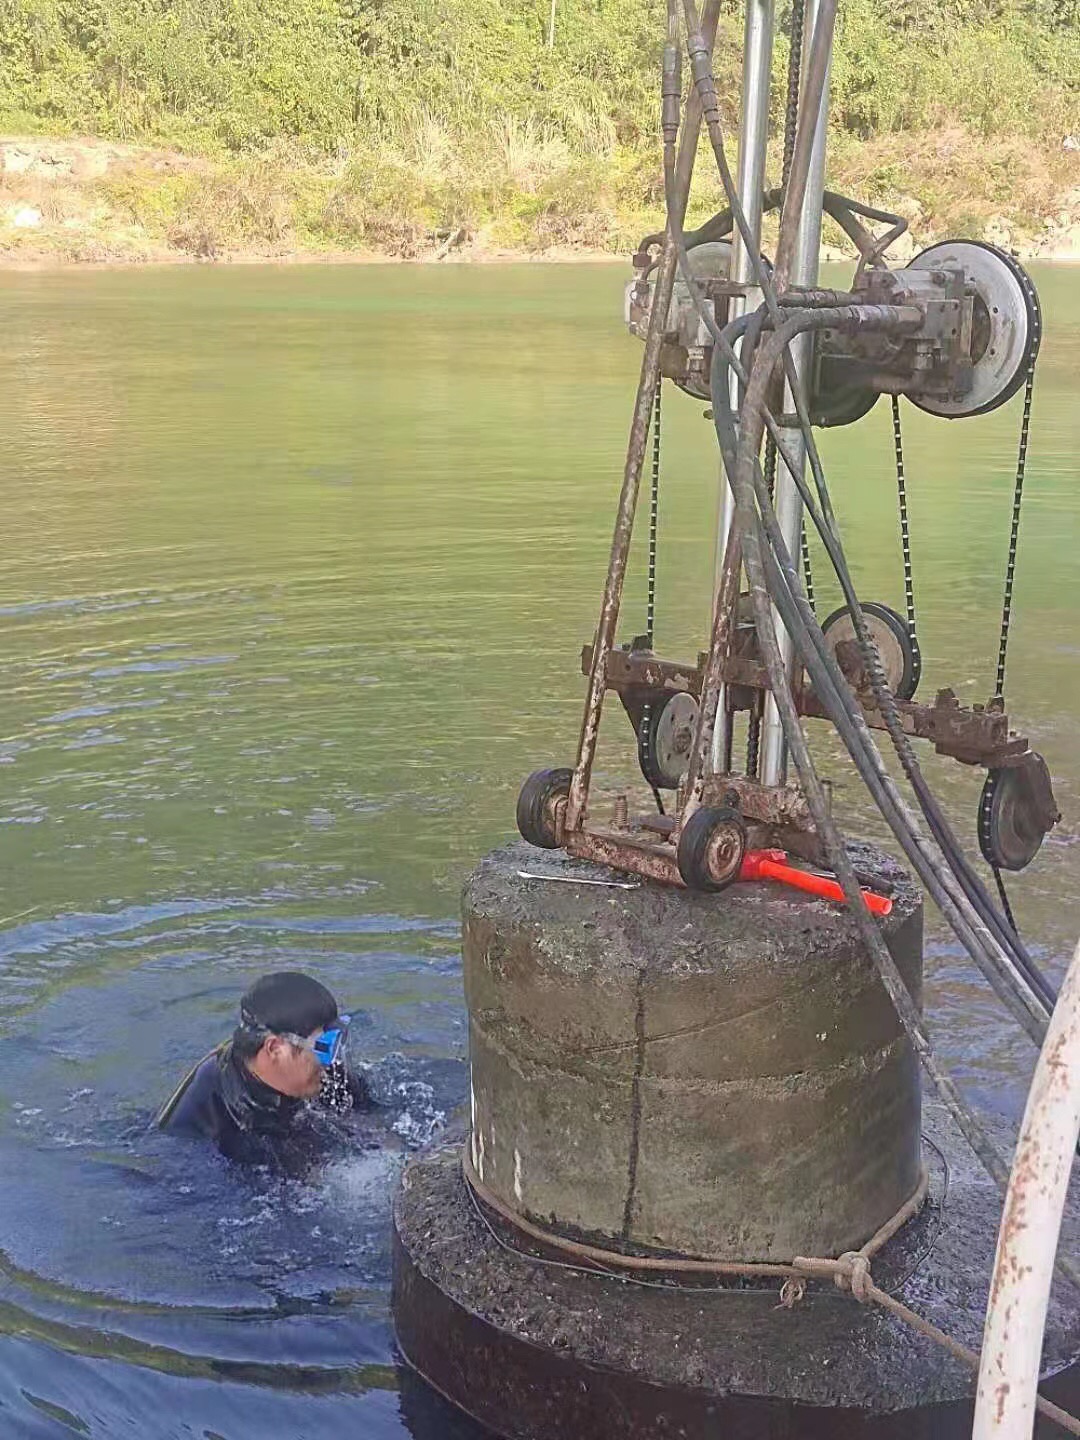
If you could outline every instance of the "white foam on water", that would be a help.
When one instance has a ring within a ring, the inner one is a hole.
[[[403,1162],[402,1154],[380,1149],[373,1149],[335,1159],[325,1166],[321,1173],[318,1186],[323,1198],[350,1208],[370,1208],[373,1204],[383,1206],[391,1191]]]

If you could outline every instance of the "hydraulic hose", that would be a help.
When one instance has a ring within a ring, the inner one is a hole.
[[[987,937],[993,947],[995,941],[1003,950],[1012,951],[1012,958],[1028,988],[1043,1002],[1031,1019],[1038,1026],[1045,1027],[1045,1015],[1052,1004],[1053,991],[1019,945],[1014,933],[1004,925],[959,848],[922,776],[910,744],[899,723],[891,694],[885,684],[876,650],[870,641],[861,610],[843,555],[827,488],[807,417],[800,415],[808,441],[807,452],[826,523],[822,523],[812,505],[811,513],[826,545],[849,604],[863,651],[867,657],[876,696],[905,770],[919,797],[924,813],[939,844],[948,857],[946,872],[953,870],[964,894],[964,901],[974,909],[979,922],[991,932]],[[760,257],[748,239],[746,221],[727,166],[714,103],[710,113],[707,84],[701,103],[729,196],[732,214],[742,230],[774,323],[781,319],[780,308]],[[714,320],[703,303],[699,288],[689,269],[685,239],[679,224],[675,235],[679,264],[694,303],[716,342],[721,341],[718,348],[729,362],[734,362],[741,379],[746,373],[731,351],[729,337],[720,335]],[[887,776],[877,750],[860,713],[857,720],[864,734],[863,749],[869,748],[872,758],[870,763]],[[897,817],[901,829],[905,827],[912,832],[912,843],[924,845],[902,800],[897,794],[903,820]],[[780,445],[779,450],[804,499],[808,498],[801,475],[797,474],[784,447]],[[969,925],[962,922],[958,935],[968,948],[981,949]],[[696,23],[694,0],[685,0],[688,27]],[[991,954],[985,957],[987,966],[992,970],[1000,968],[1001,960]],[[942,889],[936,884],[937,870],[932,868],[926,872],[936,881],[931,890],[936,900]],[[955,906],[946,901],[946,912],[950,919],[961,920]],[[1021,990],[1021,1003],[1026,1013],[1031,1011],[1031,997]],[[782,355],[791,380],[793,370],[789,353],[785,346]],[[797,407],[800,411],[798,386],[792,385]],[[841,676],[840,696],[846,695],[846,685]],[[1007,954],[1004,958],[1006,973],[1012,972]],[[934,866],[937,857],[928,857],[928,866]],[[695,70],[695,82],[700,78],[700,64]],[[770,432],[777,438],[775,425],[769,424]],[[669,0],[669,23],[671,18],[673,0]],[[715,87],[711,93],[715,102]]]
[[[802,477],[783,455],[807,510],[821,537],[844,592],[868,664],[874,693],[896,751],[933,835],[961,889],[995,944],[1010,957],[1041,1004],[1040,1019],[1043,1025],[1054,1005],[1055,992],[1010,928],[1002,920],[967,861],[923,775],[908,736],[904,732],[876,650],[865,631],[863,617],[838,534],[822,522]],[[727,408],[726,367],[730,364],[722,349],[716,358],[712,392],[714,416],[726,415],[733,427],[734,420]],[[881,774],[888,776],[859,709],[849,698],[845,681],[838,688],[871,749]],[[836,675],[840,673],[807,604],[805,622],[821,655],[826,657]],[[801,585],[796,586],[797,595],[802,599]],[[907,824],[915,822],[908,814]]]
[[[860,932],[914,1048],[959,1128],[991,1177],[1003,1192],[1008,1185],[1009,1169],[962,1096],[948,1071],[938,1063],[918,1009],[868,909],[862,903],[858,882],[810,756],[779,650],[762,560],[760,527],[754,504],[753,488],[747,486],[747,475],[754,472],[745,460],[755,461],[761,436],[759,431],[752,450],[741,435],[733,481],[736,488],[737,517],[762,654],[776,698],[786,740],[802,782],[811,813]],[[764,358],[752,377],[748,400],[758,414],[763,413],[764,395],[777,353]],[[1080,1288],[1080,1269],[1067,1257],[1058,1257],[1056,1268]],[[788,336],[779,343],[791,343]]]
[[[752,424],[741,433],[732,480],[751,598],[761,650],[792,759],[798,773],[816,827],[823,841],[830,863],[842,887],[856,925],[915,1050],[961,1130],[992,1177],[1003,1188],[1008,1182],[1008,1170],[981,1126],[965,1104],[950,1074],[938,1063],[917,1007],[870,913],[862,903],[859,885],[844,843],[835,824],[820,781],[811,759],[780,653],[766,581],[751,477],[761,431]],[[807,316],[799,316],[769,339],[751,377],[746,406],[750,416],[760,413],[773,366],[778,361],[777,344],[785,345],[806,326]]]
[[[823,544],[844,592],[871,675],[871,684],[892,741],[935,840],[966,897],[997,946],[1009,954],[1043,1006],[1043,1021],[1047,1020],[1054,1003],[1054,990],[1011,928],[1004,923],[961,849],[923,774],[909,738],[901,725],[894,698],[886,683],[876,648],[865,630],[864,620],[838,534],[821,520],[803,478],[784,455],[785,461]],[[730,363],[722,347],[715,361],[720,372],[713,375],[713,409],[716,416],[726,415],[733,426],[734,419],[727,407],[727,367]],[[822,655],[829,654],[815,617],[806,605],[806,622]],[[877,757],[877,749],[859,712],[858,721]],[[796,586],[797,595],[802,596],[802,586]],[[847,685],[841,685],[841,692],[847,695]],[[850,704],[852,715],[858,709]]]
[[[864,618],[841,552],[837,571],[868,666],[874,691],[904,770],[915,790],[926,818],[969,900],[1003,948],[1009,950],[1034,991],[1043,998],[1047,1014],[1053,1003],[1054,991],[1019,942],[1015,933],[1000,917],[979,878],[971,868],[923,778],[911,745],[899,722],[892,697],[884,683],[876,651],[870,642]],[[711,54],[695,31],[697,20],[695,0],[683,0],[695,85],[733,217],[740,228],[774,326],[782,323],[775,287],[749,237],[747,221],[726,158],[711,67]],[[822,510],[834,538],[840,540],[801,385],[786,347],[782,358],[806,444],[807,455]],[[809,105],[801,130],[809,135],[816,124],[817,108]],[[824,35],[819,22],[832,26],[823,4],[814,38],[815,47]],[[790,186],[805,186],[794,161]],[[808,163],[808,143],[801,152],[797,139],[795,160]],[[819,46],[816,70],[823,84],[824,70],[820,57],[826,45]],[[801,476],[795,475],[785,450],[781,452],[802,494]],[[813,99],[808,80],[807,101]],[[818,87],[817,106],[822,96]]]
[[[796,593],[793,611],[791,593],[776,598],[786,600],[792,636],[830,717],[842,735],[863,780],[936,902],[999,996],[1036,1043],[1041,1043],[1048,1016],[1045,1007],[1025,976],[988,934],[980,938],[981,923],[967,902],[950,893],[946,871],[938,875],[933,857],[925,854],[912,817],[904,815],[902,801],[889,778],[863,718],[814,620],[798,614],[799,601],[806,603],[777,525],[770,537],[779,570]],[[840,307],[836,309],[797,313],[764,342],[748,388],[732,480],[736,474],[757,498],[767,522],[776,518],[764,486],[755,489],[758,467],[757,452],[763,427],[764,396],[782,349],[794,335],[818,328],[852,328],[872,324],[874,312],[892,307]],[[717,392],[713,401],[724,400]]]

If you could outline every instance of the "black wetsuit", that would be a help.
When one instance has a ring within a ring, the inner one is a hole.
[[[286,1096],[264,1083],[236,1056],[231,1043],[212,1053],[197,1066],[159,1118],[160,1127],[171,1134],[210,1139],[228,1159],[248,1164],[265,1165],[294,1174],[301,1173],[327,1152],[327,1137],[314,1122],[314,1107],[303,1099]],[[371,1104],[364,1078],[348,1073],[346,1082],[349,1099],[358,1108]]]

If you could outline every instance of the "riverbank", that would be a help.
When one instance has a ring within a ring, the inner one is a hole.
[[[213,158],[185,151],[84,138],[0,137],[0,267],[15,268],[172,263],[369,263],[393,260],[459,262],[599,260],[624,258],[642,236],[662,223],[656,178],[647,165],[615,154],[581,159],[529,127],[511,127],[491,145],[482,177],[430,135],[418,152],[315,162],[282,145],[242,157]],[[1006,246],[1027,259],[1080,260],[1080,141],[1071,135],[1052,148],[1025,140],[998,141],[990,161],[983,141],[960,126],[860,142],[839,135],[831,157],[830,183],[836,188],[906,216],[912,229],[890,252],[899,261],[943,236],[961,234]],[[707,171],[695,191],[702,216],[721,206],[719,189]],[[843,259],[852,252],[842,234],[826,234],[826,256]]]

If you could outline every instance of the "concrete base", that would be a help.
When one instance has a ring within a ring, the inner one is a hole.
[[[478,1213],[460,1175],[460,1141],[420,1157],[407,1169],[394,1211],[394,1310],[400,1347],[407,1361],[453,1403],[508,1440],[652,1440],[663,1435],[688,1440],[878,1440],[968,1440],[975,1375],[877,1306],[863,1306],[827,1285],[813,1285],[795,1309],[779,1308],[776,1284],[720,1288],[648,1287],[569,1270],[505,1248],[524,1249],[523,1239],[501,1225],[498,1240]],[[962,1138],[936,1102],[925,1106],[924,1131],[946,1160],[928,1146],[932,1199],[874,1262],[875,1280],[957,1339],[978,1350],[999,1217],[999,1198]],[[1080,1403],[1080,1304],[1061,1283],[1046,1335],[1044,1393],[1075,1413]],[[1075,1253],[1080,1232],[1080,1205],[1071,1204],[1061,1245]]]
[[[861,1245],[909,1199],[919,1177],[920,1080],[917,1060],[846,909],[775,884],[737,884],[716,896],[646,882],[632,891],[604,888],[611,870],[518,843],[487,855],[467,881],[463,897],[463,962],[470,1026],[473,1166],[486,1187],[509,1209],[548,1228],[616,1250],[638,1248],[735,1260],[786,1261],[794,1254],[833,1256]],[[911,993],[922,996],[922,896],[892,857],[860,845],[853,857],[892,884],[893,911],[880,928]],[[554,882],[521,878],[522,871],[558,877]]]

